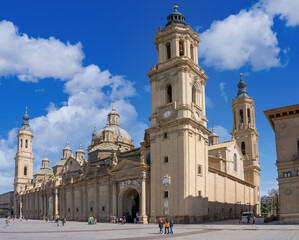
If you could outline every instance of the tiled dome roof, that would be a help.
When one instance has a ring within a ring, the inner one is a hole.
[[[97,145],[92,148],[89,152],[89,153],[97,150],[115,150],[115,151],[119,149],[119,146],[116,145],[112,143],[104,143]],[[121,149],[120,149],[121,151],[123,150]]]
[[[63,166],[66,162],[66,160],[62,160],[58,162],[53,166]]]
[[[35,175],[39,175],[37,174],[44,175],[52,175],[53,173],[51,170],[47,169],[41,169],[34,174]]]

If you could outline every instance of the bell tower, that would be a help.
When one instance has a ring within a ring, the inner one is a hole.
[[[29,117],[27,113],[27,106],[23,118],[23,122],[21,127],[18,132],[17,139],[18,137],[17,152],[15,158],[15,174],[14,183],[15,205],[15,214],[18,215],[21,213],[20,209],[20,205],[18,199],[19,199],[18,194],[19,196],[20,191],[24,190],[26,185],[32,182],[33,178],[33,165],[34,155],[32,151],[32,145],[33,135],[31,130],[29,126]]]
[[[150,118],[151,126],[147,131],[150,136],[151,162],[151,216],[150,221],[155,221],[159,216],[171,217],[177,221],[186,221],[184,216],[200,216],[207,215],[207,208],[203,208],[200,203],[207,193],[205,181],[208,169],[208,137],[211,132],[206,127],[207,121],[205,107],[205,86],[207,77],[198,65],[197,49],[200,42],[198,35],[190,26],[186,24],[184,15],[178,12],[178,7],[174,5],[174,12],[167,17],[168,22],[164,28],[157,30],[154,43],[158,54],[158,61],[148,74],[152,88],[152,113]]]
[[[243,80],[242,72],[240,75],[240,81],[237,86],[238,86],[238,92],[236,98],[232,101],[233,121],[233,126],[232,137],[236,140],[237,144],[240,148],[243,156],[244,168],[244,175],[245,181],[255,185],[254,196],[254,202],[249,204],[254,206],[256,214],[260,214],[260,165],[258,153],[258,133],[256,128],[255,119],[255,107],[253,99],[249,97],[246,88],[246,84]]]

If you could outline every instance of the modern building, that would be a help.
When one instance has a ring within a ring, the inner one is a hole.
[[[255,123],[254,103],[252,98],[248,96],[246,85],[241,76],[236,97],[233,101],[232,109],[233,113],[232,122],[233,128],[231,141],[219,143],[219,137],[213,128],[212,132],[208,129],[205,104],[205,86],[208,78],[198,64],[197,49],[199,43],[198,34],[185,22],[185,18],[174,6],[174,12],[167,17],[167,25],[156,32],[155,43],[159,62],[148,73],[152,89],[152,112],[150,117],[151,127],[145,130],[145,136],[140,148],[135,148],[129,133],[120,127],[118,114],[113,103],[112,111],[108,115],[107,125],[97,133],[94,129],[90,145],[87,150],[87,157],[80,144],[74,155],[67,142],[62,152],[62,158],[50,169],[47,154],[43,160],[41,169],[33,175],[33,159],[32,144],[33,134],[29,127],[27,111],[23,117],[24,121],[18,135],[18,150],[16,154],[15,197],[17,214],[39,219],[59,217],[84,221],[91,215],[101,221],[111,221],[124,216],[130,221],[137,217],[140,223],[156,222],[159,217],[167,217],[179,222],[191,222],[238,217],[242,211],[253,211],[260,214],[260,171],[258,153],[258,135]]]
[[[15,213],[13,213],[14,205],[14,193],[12,190],[11,192],[3,193],[5,194],[0,194],[0,209],[2,210],[2,214],[1,212],[0,216],[11,216]]]
[[[276,164],[278,172],[279,193],[280,213],[280,221],[283,223],[299,223],[299,204],[298,200],[299,192],[299,104],[294,105],[268,110],[264,111],[265,114],[271,126],[275,133],[277,159]]]

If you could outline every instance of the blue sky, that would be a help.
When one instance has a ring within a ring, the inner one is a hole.
[[[217,0],[201,1],[123,1],[17,1],[12,0],[1,3],[0,14],[0,107],[1,111],[0,138],[0,193],[13,189],[14,161],[17,131],[21,124],[26,105],[31,120],[30,125],[34,132],[34,151],[35,155],[34,172],[40,168],[42,158],[46,149],[52,166],[60,160],[67,135],[73,152],[77,149],[81,139],[84,150],[89,146],[94,123],[99,131],[106,123],[106,115],[110,111],[112,98],[116,100],[116,107],[121,116],[120,123],[132,136],[137,147],[143,138],[144,131],[149,125],[151,98],[149,80],[146,74],[157,61],[156,49],[153,43],[156,29],[165,26],[167,15],[172,12],[174,3],[179,4],[179,11],[185,15],[187,23],[200,34],[199,55],[199,63],[209,78],[206,86],[208,127],[214,121],[221,141],[229,140],[232,127],[232,117],[231,102],[236,95],[240,72],[243,73],[249,95],[255,100],[256,110],[256,122],[259,135],[259,153],[261,165],[261,184],[262,194],[277,186],[276,156],[274,133],[263,113],[264,110],[298,103],[299,23],[299,4],[297,0],[224,1]]]

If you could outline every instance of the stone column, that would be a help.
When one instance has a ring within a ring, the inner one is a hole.
[[[115,179],[112,179],[112,216],[110,216],[110,222],[114,222],[113,223],[115,222],[114,218],[115,219],[117,215],[117,198],[116,183]]]
[[[57,188],[54,190],[55,194],[55,218],[58,217],[59,217],[58,206],[58,188]]]
[[[144,171],[142,172],[141,181],[141,215],[139,217],[139,222],[143,224],[148,224],[148,216],[146,214],[146,172]]]
[[[20,211],[19,209],[20,213],[20,217],[22,217],[23,216],[22,211],[22,196],[20,194]]]

